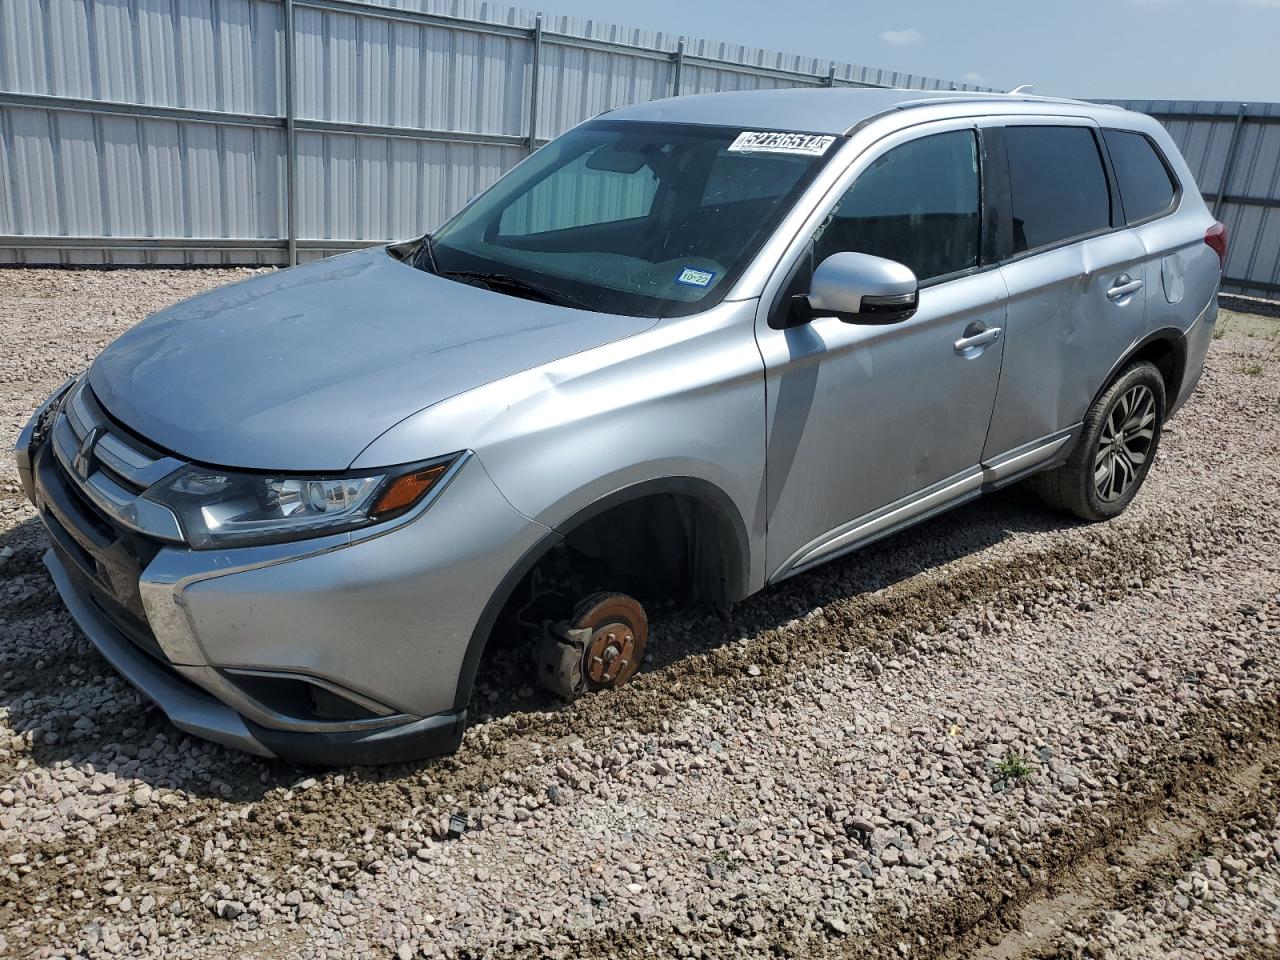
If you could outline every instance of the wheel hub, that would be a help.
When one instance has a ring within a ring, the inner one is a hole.
[[[592,688],[618,686],[628,681],[638,670],[647,638],[647,617],[641,605],[631,597],[621,594],[600,594],[583,601],[576,610],[571,629],[591,630],[590,637],[583,652],[582,673]]]
[[[628,626],[622,623],[611,623],[595,631],[585,653],[584,666],[586,674],[594,684],[610,684],[629,667],[634,656],[635,638]]]

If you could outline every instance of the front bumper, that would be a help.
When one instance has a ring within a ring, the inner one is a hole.
[[[478,622],[507,569],[546,531],[510,508],[476,458],[462,458],[447,485],[448,503],[416,513],[393,525],[289,544],[200,552],[147,539],[134,531],[111,527],[77,491],[77,482],[44,441],[27,453],[25,481],[49,534],[51,548],[45,558],[59,593],[76,622],[107,659],[184,731],[262,756],[316,764],[381,763],[427,757],[455,750],[462,738],[468,693],[459,683]]]
[[[438,755],[456,750],[465,728],[465,711],[446,712],[375,731],[303,732],[268,728],[245,719],[233,709],[175,671],[165,669],[130,641],[74,583],[73,575],[52,547],[43,557],[57,589],[72,618],[114,668],[158,706],[178,730],[259,756],[320,765],[387,763]]]

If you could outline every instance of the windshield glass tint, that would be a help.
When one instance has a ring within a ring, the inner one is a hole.
[[[719,302],[795,200],[837,146],[831,137],[745,137],[738,128],[599,121],[577,128],[541,149],[436,232],[431,247],[440,274],[482,274],[532,284],[571,303],[602,312],[661,317],[692,314]],[[510,282],[489,284],[503,292],[515,289]]]

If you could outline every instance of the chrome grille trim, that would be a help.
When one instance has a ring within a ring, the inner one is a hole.
[[[68,401],[64,406],[64,410],[70,422],[71,427],[77,439],[83,438],[92,426],[96,425],[84,399],[83,392],[87,388],[83,380],[74,389]]]
[[[82,383],[75,388],[55,422],[52,432],[52,448],[68,481],[104,515],[120,526],[151,537],[173,542],[184,542],[177,518],[168,508],[142,497],[140,493],[184,464],[170,456],[155,458],[138,449],[112,430],[111,425],[96,416],[83,396],[87,386]],[[81,448],[91,433],[96,436],[82,459]]]
[[[184,465],[183,462],[171,457],[152,458],[125,444],[116,434],[106,433],[98,441],[95,452],[102,465],[139,490],[144,490]]]

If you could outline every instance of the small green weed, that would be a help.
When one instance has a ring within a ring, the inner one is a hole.
[[[1013,783],[1020,782],[1030,778],[1033,772],[1032,768],[1026,757],[1021,752],[1009,751],[995,768],[995,772],[998,778]]]

